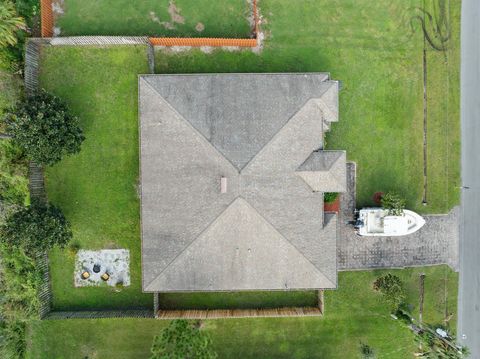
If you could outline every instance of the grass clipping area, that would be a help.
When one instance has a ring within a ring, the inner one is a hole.
[[[357,358],[360,342],[370,345],[375,351],[378,358],[400,359],[411,358],[416,346],[413,334],[405,325],[392,319],[382,296],[371,288],[376,278],[389,272],[401,277],[405,284],[407,292],[407,302],[411,304],[412,313],[418,318],[419,291],[419,275],[425,273],[425,297],[423,318],[425,323],[442,323],[448,312],[448,326],[455,331],[456,323],[456,312],[458,275],[445,266],[388,271],[384,270],[339,273],[339,290],[326,292],[325,317],[297,318],[233,319],[204,321],[202,326],[211,336],[214,347],[220,358],[339,358]],[[153,337],[167,325],[167,321],[150,319],[110,319],[88,320],[71,320],[39,321],[31,323],[29,330],[27,358],[76,358],[80,357],[99,358],[147,358]]]

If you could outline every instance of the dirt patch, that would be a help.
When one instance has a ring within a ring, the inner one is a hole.
[[[214,48],[210,46],[201,46],[200,49],[203,53],[209,54],[213,52],[214,50]]]
[[[180,15],[180,11],[182,11],[178,8],[177,8],[173,0],[171,0],[169,4],[168,11],[168,12],[170,15],[171,19],[171,23],[176,23],[183,24],[186,22],[185,21],[184,17]]]
[[[204,31],[205,27],[203,23],[200,22],[196,24],[195,29],[197,32],[201,32]]]
[[[57,21],[58,18],[62,16],[65,12],[65,5],[64,0],[53,0],[51,4],[53,17],[54,25],[56,25]],[[54,26],[53,29],[53,36],[55,37],[60,36],[61,32],[61,28],[58,26]]]
[[[170,16],[170,21],[161,21],[159,17],[157,16],[155,12],[151,11],[149,13],[150,18],[152,21],[157,23],[164,27],[164,28],[168,30],[172,30],[176,29],[175,24],[182,24],[186,23],[184,17],[180,15],[180,9],[176,7],[176,6],[173,0],[169,2],[168,12]]]

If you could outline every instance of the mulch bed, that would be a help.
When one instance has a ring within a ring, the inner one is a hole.
[[[336,200],[334,202],[330,203],[324,203],[324,212],[334,212],[338,213],[340,209],[340,196],[338,196]]]

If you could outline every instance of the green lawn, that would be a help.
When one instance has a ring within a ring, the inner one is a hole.
[[[101,48],[89,47],[46,47],[43,53],[40,79],[42,86],[65,99],[80,118],[86,138],[80,154],[66,159],[46,172],[47,193],[50,201],[60,206],[72,224],[74,232],[73,243],[85,249],[128,248],[131,254],[131,286],[121,290],[105,286],[101,287],[75,288],[73,284],[73,276],[75,253],[70,250],[53,250],[50,255],[54,310],[104,309],[144,307],[152,309],[153,299],[151,295],[141,293],[141,248],[139,224],[138,169],[137,74],[148,73],[146,46]],[[275,292],[163,294],[160,302],[164,308],[243,308],[298,306],[316,306],[316,291],[299,291],[295,292]]]
[[[224,292],[202,293],[164,293],[159,295],[160,303],[160,307],[164,309],[238,309],[243,308],[247,309],[256,308],[300,307],[310,306],[315,308],[318,304],[317,291],[277,291],[263,292],[253,291],[251,292]]]
[[[460,117],[459,113],[460,103],[459,77],[460,73],[460,43],[459,39],[460,7],[460,0],[450,0],[450,13],[448,13],[451,25],[452,41],[447,42],[447,51],[436,51],[431,46],[427,46],[427,91],[428,111],[427,116],[428,136],[427,140],[429,144],[427,153],[428,169],[427,175],[428,179],[427,202],[434,201],[444,208],[449,208],[459,202],[459,191],[453,186],[460,186]],[[426,8],[429,13],[434,14],[439,12],[438,4],[428,1]]]
[[[326,292],[326,313],[325,317],[305,318],[231,319],[205,321],[205,328],[210,334],[219,358],[357,358],[359,342],[367,343],[375,349],[379,358],[402,359],[411,357],[415,347],[413,336],[409,329],[390,318],[388,310],[381,296],[372,290],[373,281],[388,271],[363,271],[359,272],[342,272],[339,276],[339,290]],[[126,358],[147,358],[152,338],[168,323],[160,320],[146,319],[115,319],[83,320],[40,321],[31,323],[29,330],[27,358]],[[441,323],[446,313],[456,313],[457,275],[445,266],[432,267],[389,271],[401,276],[405,282],[408,293],[408,302],[412,304],[413,313],[417,317],[419,294],[419,274],[425,272],[425,322]],[[454,314],[449,323],[451,328],[455,330],[456,318]]]
[[[82,249],[126,248],[130,250],[131,286],[118,292],[110,287],[84,288],[73,288],[74,254],[67,250],[53,250],[50,255],[54,308],[58,310],[87,308],[152,307],[152,295],[141,294],[141,255],[140,246],[138,180],[137,97],[137,74],[148,73],[146,45],[108,48],[82,47],[48,47],[43,50],[40,80],[42,86],[66,100],[74,113],[79,116],[86,138],[80,154],[68,158],[46,171],[47,194],[51,202],[60,206],[71,223],[74,231],[73,243],[79,244]]]
[[[145,0],[141,1],[119,0],[64,0],[64,14],[59,16],[56,21],[56,26],[60,28],[60,36],[85,35],[118,35],[204,37],[249,37],[251,31],[248,19],[252,14],[252,10],[247,0],[225,0],[221,1],[199,0],[173,0],[175,11],[168,0]],[[200,31],[195,28],[201,22],[204,30]],[[176,15],[174,20],[171,14]]]
[[[460,1],[447,0],[449,20],[452,34],[447,53],[448,63],[444,62],[445,54],[428,51],[428,80],[427,185],[427,206],[423,206],[423,37],[419,23],[415,21],[414,32],[410,25],[411,20],[418,12],[423,0],[372,1],[368,0],[304,0],[297,2],[282,0],[262,0],[259,4],[261,13],[267,22],[263,27],[267,35],[263,50],[259,55],[250,51],[232,52],[219,50],[206,54],[199,50],[184,52],[160,51],[156,52],[156,73],[235,72],[290,72],[323,71],[330,72],[333,78],[342,81],[342,90],[340,94],[340,121],[333,126],[326,139],[327,149],[346,149],[350,160],[357,161],[357,206],[371,205],[373,192],[394,190],[406,197],[409,207],[422,213],[446,213],[459,201],[458,186],[460,182],[459,167],[459,45]],[[426,0],[427,8],[433,8],[433,0]]]

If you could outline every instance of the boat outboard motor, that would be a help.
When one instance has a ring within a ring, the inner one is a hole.
[[[354,224],[354,228],[357,229],[358,229],[364,226],[364,222],[362,220],[358,219],[357,219]]]

